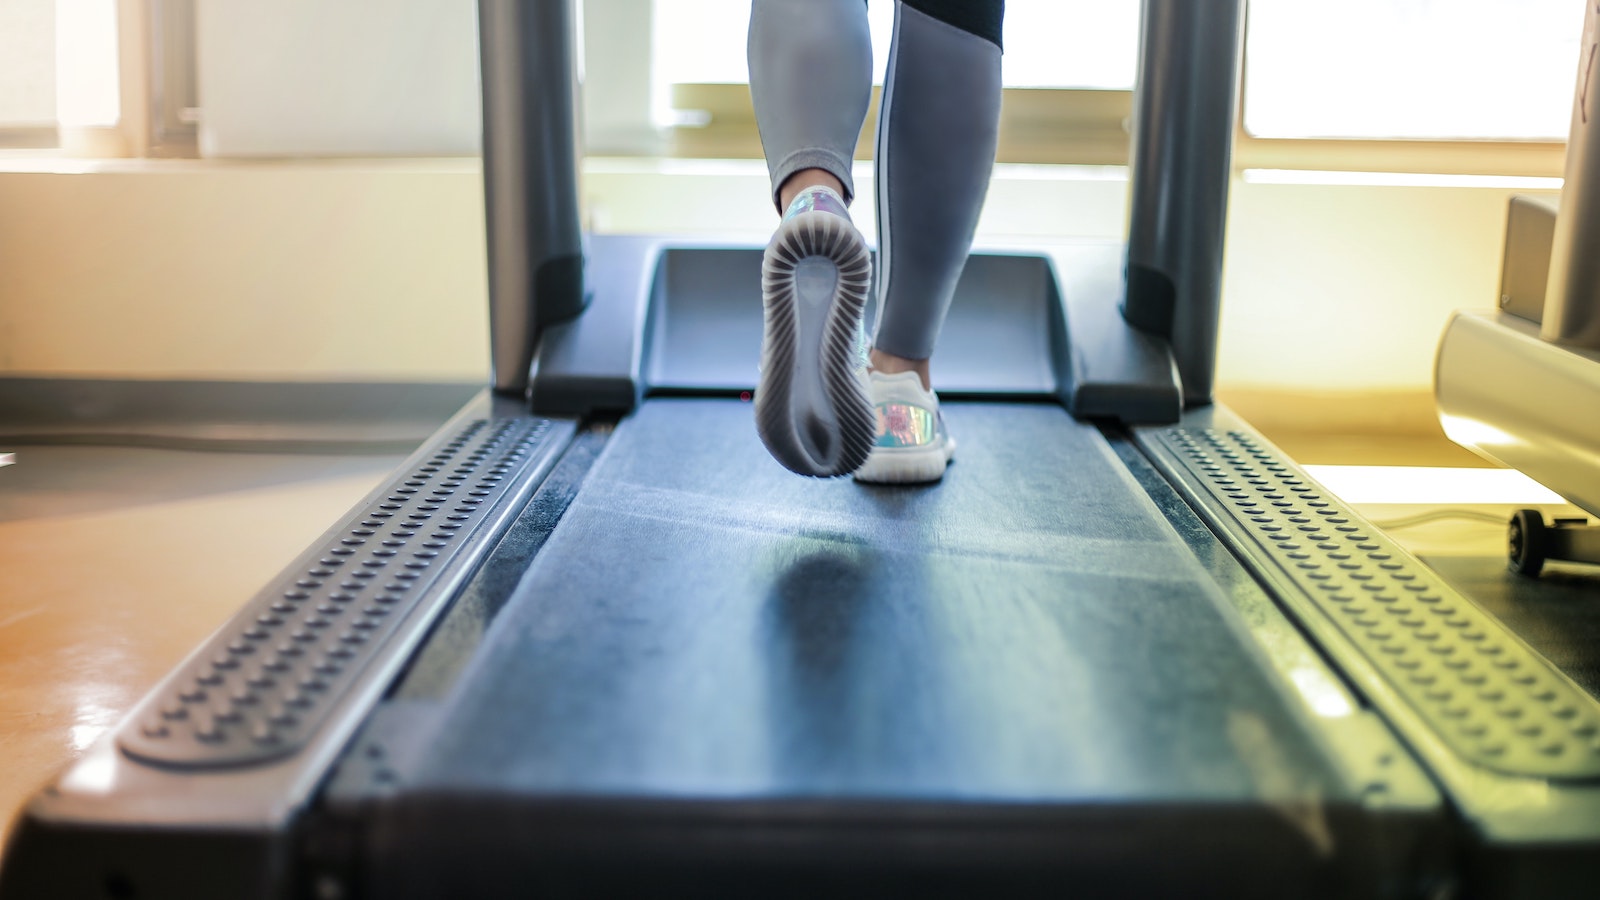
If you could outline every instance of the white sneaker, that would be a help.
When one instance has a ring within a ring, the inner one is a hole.
[[[756,428],[767,450],[783,466],[799,474],[818,477],[844,476],[860,467],[873,448],[873,416],[859,377],[858,337],[872,268],[866,243],[851,222],[842,198],[827,188],[807,188],[793,201],[765,253],[762,270],[765,324],[759,380],[754,399]]]
[[[940,480],[955,451],[955,441],[949,434],[940,414],[937,395],[923,388],[919,374],[912,372],[886,374],[874,371],[866,375],[867,393],[876,415],[876,439],[871,454],[854,476],[859,481],[873,483],[927,483]]]

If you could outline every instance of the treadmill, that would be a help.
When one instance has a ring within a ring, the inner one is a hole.
[[[571,0],[480,2],[495,381],[155,688],[121,725],[27,804],[0,867],[0,898],[587,896],[1058,896],[1593,897],[1600,865],[1600,685],[1578,681],[1331,495],[1250,426],[1211,401],[1229,158],[1243,22],[1243,0],[1145,0],[1134,134],[1131,228],[1127,244],[1074,243],[1049,254],[975,253],[967,264],[938,354],[945,414],[962,450],[940,485],[894,489],[794,477],[764,455],[748,403],[760,344],[759,246],[692,245],[664,236],[583,235],[579,230]]]

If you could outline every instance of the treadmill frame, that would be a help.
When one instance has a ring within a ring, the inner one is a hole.
[[[1588,889],[1600,824],[1600,784],[1497,772],[1466,760],[1434,734],[1434,727],[1296,576],[1302,560],[1266,552],[1256,523],[1219,497],[1205,464],[1173,443],[1172,434],[1224,435],[1271,457],[1278,478],[1321,489],[1258,434],[1209,404],[1222,243],[1232,117],[1224,130],[1215,110],[1236,104],[1242,0],[1146,0],[1135,148],[1135,224],[1127,255],[1139,274],[1120,303],[1074,304],[1082,292],[1068,286],[1061,318],[1072,347],[1059,390],[1073,414],[1122,420],[1106,432],[1153,498],[1177,512],[1185,537],[1226,589],[1259,646],[1287,678],[1306,715],[1353,782],[1368,785],[1369,811],[1397,827],[1394,894],[1439,895],[1470,885],[1482,897]],[[507,472],[511,482],[457,548],[438,561],[439,585],[355,679],[302,751],[273,762],[204,771],[140,763],[118,745],[207,656],[224,650],[284,588],[275,583],[156,689],[134,715],[29,804],[9,849],[0,896],[100,896],[136,890],[166,895],[265,897],[307,892],[339,897],[350,884],[348,833],[315,810],[333,765],[361,766],[381,782],[383,767],[350,755],[361,718],[377,704],[454,602],[479,578],[562,459],[604,439],[606,417],[632,409],[649,389],[642,351],[650,290],[641,246],[630,248],[639,265],[587,268],[597,304],[615,296],[637,303],[630,348],[589,355],[586,335],[608,331],[585,326],[587,294],[571,273],[577,208],[540,191],[576,197],[576,156],[563,156],[572,134],[572,73],[569,0],[534,4],[481,0],[485,31],[486,193],[496,199],[489,216],[498,396],[481,395],[402,467],[401,474],[329,531],[285,577],[346,533],[470,420],[536,422],[528,407],[559,410],[548,441]],[[500,140],[508,111],[516,122],[551,124],[550,142]],[[1141,217],[1174,196],[1188,212],[1157,232]],[[1203,163],[1186,166],[1161,154],[1179,146]],[[1422,568],[1400,550],[1384,547],[1405,570]],[[1102,272],[1092,278],[1102,291],[1122,286]],[[1371,527],[1346,508],[1339,515],[1360,531]],[[521,230],[527,215],[550,216],[542,225]],[[1448,821],[1446,803],[1458,806],[1466,821]],[[1180,494],[1200,516],[1170,505]],[[593,376],[582,390],[572,388],[578,375]],[[531,357],[527,385],[517,376]]]

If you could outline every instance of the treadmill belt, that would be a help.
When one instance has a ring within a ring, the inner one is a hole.
[[[748,405],[726,400],[653,399],[622,424],[456,685],[443,721],[407,786],[431,795],[758,800],[792,799],[1015,803],[1242,803],[1335,800],[1347,793],[1235,631],[1215,588],[1098,432],[1055,406],[948,404],[944,413],[959,444],[955,462],[937,487],[893,488],[799,478],[781,469],[759,446]]]

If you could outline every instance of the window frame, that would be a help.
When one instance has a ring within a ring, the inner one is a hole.
[[[58,127],[54,126],[0,126],[0,151],[26,151],[53,150],[59,147]]]
[[[162,158],[198,158],[198,87],[196,81],[195,0],[146,0],[143,26],[148,63],[144,68],[144,92],[148,103],[143,124],[146,156]]]

